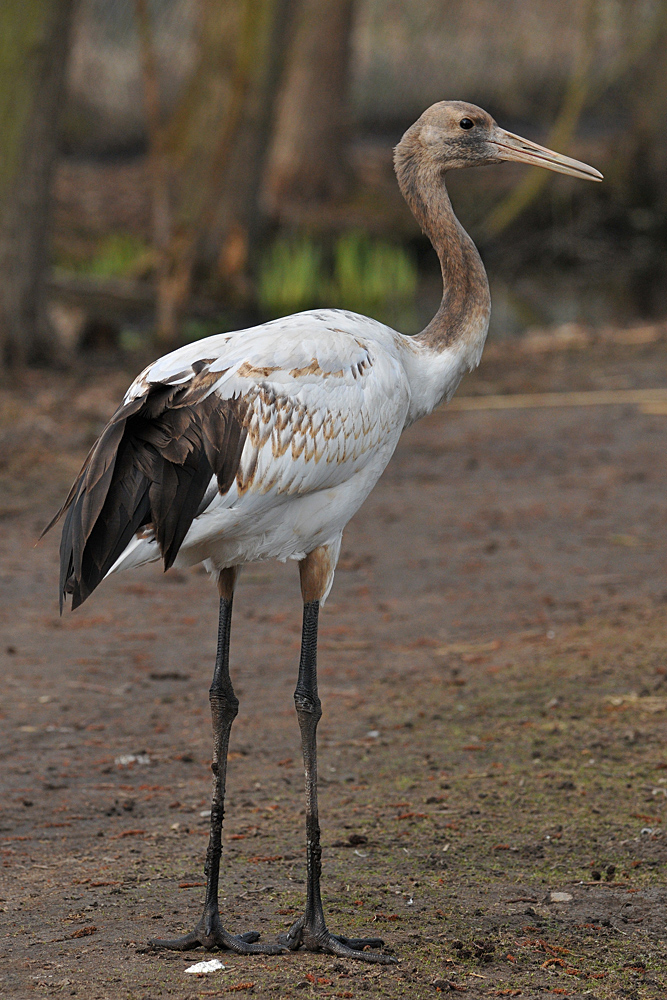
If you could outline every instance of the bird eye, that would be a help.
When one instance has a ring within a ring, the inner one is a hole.
[[[459,123],[461,128],[467,130],[473,128],[475,123],[469,118],[465,117]]]

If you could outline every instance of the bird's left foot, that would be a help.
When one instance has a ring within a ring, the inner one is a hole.
[[[350,938],[330,933],[322,922],[319,927],[307,927],[305,917],[301,917],[292,926],[286,934],[279,936],[278,940],[280,945],[294,951],[301,947],[311,951],[320,951],[340,957],[378,964],[397,964],[397,959],[393,956],[373,951],[384,946],[384,941],[379,938]]]
[[[259,933],[252,931],[236,935],[230,934],[222,925],[217,907],[212,905],[206,909],[202,917],[192,932],[175,939],[150,939],[149,944],[152,949],[187,951],[200,947],[210,950],[215,948],[232,951],[242,955],[261,954],[273,955],[282,953],[283,949],[280,944],[258,943]]]

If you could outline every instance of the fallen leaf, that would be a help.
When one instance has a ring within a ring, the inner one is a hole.
[[[97,933],[97,927],[93,925],[84,927],[80,928],[72,933],[69,937],[71,939],[76,939],[85,937]]]

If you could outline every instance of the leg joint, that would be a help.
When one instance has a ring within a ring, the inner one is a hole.
[[[227,692],[216,687],[211,687],[209,691],[209,700],[212,708],[234,718],[238,715],[239,701],[233,692]]]
[[[321,703],[319,696],[301,692],[297,690],[294,695],[295,706],[298,714],[305,713],[314,716],[318,721],[322,715]]]

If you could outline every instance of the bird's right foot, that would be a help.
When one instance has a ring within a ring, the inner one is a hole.
[[[205,912],[192,932],[173,939],[150,939],[149,943],[152,948],[169,950],[186,951],[201,947],[207,950],[219,949],[232,951],[238,954],[264,954],[273,955],[282,953],[286,949],[279,944],[257,943],[260,936],[255,930],[237,935],[230,934],[223,926],[217,909]]]
[[[309,926],[306,922],[306,918],[302,916],[292,925],[287,933],[279,936],[278,941],[287,949],[294,951],[302,947],[310,951],[323,952],[337,956],[375,964],[397,964],[397,958],[392,955],[371,950],[384,947],[384,941],[379,938],[351,938],[333,934],[326,928],[322,913],[319,919],[315,919]]]

